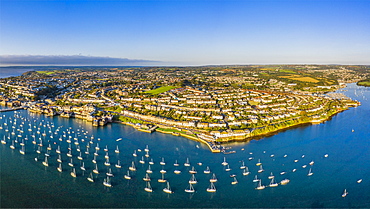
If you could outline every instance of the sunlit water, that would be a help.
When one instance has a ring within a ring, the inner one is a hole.
[[[158,133],[149,134],[137,131],[131,127],[119,124],[110,124],[105,127],[92,127],[90,123],[77,119],[69,119],[58,117],[48,117],[26,111],[2,112],[0,138],[5,135],[7,144],[0,144],[1,188],[1,207],[178,207],[182,208],[209,207],[362,207],[370,207],[370,168],[369,164],[370,132],[370,104],[368,100],[370,96],[369,88],[359,87],[352,84],[342,92],[354,99],[361,101],[362,105],[338,114],[324,124],[300,126],[260,140],[228,145],[238,152],[228,155],[211,153],[205,145],[180,137]],[[271,180],[267,178],[272,171],[277,182],[290,178],[289,184],[257,190],[258,183],[252,182],[256,174],[267,187]],[[113,187],[109,188],[102,185],[109,166],[104,165],[106,144],[108,147],[109,159],[114,176],[111,182]],[[96,165],[92,161],[97,143],[100,147],[97,163],[100,174],[94,174],[95,182],[91,183],[86,179]],[[151,158],[153,161],[151,178],[152,194],[144,191],[146,184],[143,180]],[[194,166],[198,183],[194,185],[196,192],[191,194],[185,192],[191,175],[188,171]],[[70,135],[74,167],[77,173],[77,178],[73,178],[70,174],[72,167],[68,166],[70,159],[66,154],[69,146],[67,140]],[[160,169],[166,169],[165,179],[169,181],[173,194],[166,194],[162,190],[167,184],[156,181],[161,177]],[[215,184],[217,192],[213,193],[206,192],[212,173],[216,174],[218,180]],[[61,148],[62,164],[63,172],[56,171],[58,166],[56,149],[59,144]],[[132,180],[123,179],[126,173],[133,160],[138,171],[130,173]],[[42,165],[49,143],[52,147],[48,160],[49,167]],[[83,159],[79,161],[74,138],[78,139]],[[251,173],[244,176],[240,167],[243,160]],[[20,155],[20,144],[24,138],[29,139],[24,141],[26,154]],[[36,153],[40,137],[44,143],[40,154]],[[231,170],[226,172],[227,167],[221,164],[225,156]],[[239,184],[232,185],[232,174],[236,175]],[[258,158],[262,164],[264,171],[259,173]],[[86,172],[80,169],[81,161],[85,162]],[[207,166],[210,166],[211,174],[203,174]],[[149,158],[144,156],[147,144],[149,149]],[[191,165],[185,168],[184,163],[188,157]],[[15,149],[10,149],[11,142],[16,140]],[[348,195],[342,198],[343,189],[348,190]],[[123,168],[115,168],[118,159]],[[162,167],[159,163],[163,157],[166,164]],[[87,143],[90,147],[89,154],[85,154]],[[181,170],[182,174],[174,174],[175,169]],[[113,152],[118,144],[120,153]],[[143,155],[145,164],[139,163]],[[307,176],[311,167],[313,175]],[[177,159],[179,167],[173,165]],[[31,143],[35,137],[37,144]],[[132,156],[136,149],[137,157]],[[357,183],[358,179],[363,179],[361,183]],[[32,131],[28,131],[30,123]],[[308,164],[314,160],[313,166]]]

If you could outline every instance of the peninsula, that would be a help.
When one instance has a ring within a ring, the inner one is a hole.
[[[300,124],[313,123],[320,123],[327,120],[332,116],[351,107],[361,104],[341,94],[328,93],[335,91],[349,83],[357,82],[370,77],[369,66],[293,65],[249,65],[247,66],[213,66],[191,67],[41,67],[37,70],[27,72],[20,76],[0,79],[0,100],[2,105],[27,107],[29,111],[46,114],[50,116],[73,117],[89,120],[95,126],[103,126],[110,122],[120,122],[132,126],[141,131],[150,132],[156,131],[181,136],[200,141],[208,145],[213,152],[221,152],[220,144],[238,140],[248,140]]]

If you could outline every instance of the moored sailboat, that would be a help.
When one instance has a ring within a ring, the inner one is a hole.
[[[76,178],[77,177],[76,173],[75,168],[73,168],[71,173],[70,173],[72,177]]]
[[[87,178],[88,181],[93,182],[94,182],[93,174],[91,172],[90,174]]]
[[[208,192],[216,192],[216,188],[214,184],[213,183],[212,181],[210,184],[210,186],[205,190]]]
[[[147,181],[146,186],[144,189],[146,192],[153,192],[152,188],[149,181]]]
[[[261,180],[260,178],[258,186],[256,188],[257,190],[261,190],[265,188],[264,184],[263,186]]]
[[[158,182],[163,183],[167,181],[168,180],[164,179],[164,173],[162,173],[162,176],[159,180],[158,178]]]
[[[170,187],[170,185],[168,181],[167,182],[167,187],[162,190],[166,193],[172,194],[173,192]]]
[[[145,177],[142,179],[145,181],[151,181],[150,177],[148,173],[146,173]]]
[[[48,162],[48,158],[46,156],[45,159],[42,163],[43,165],[47,167],[48,166],[49,166]]]
[[[197,182],[197,181],[194,174],[193,173],[189,181],[190,184],[196,184]]]
[[[116,169],[117,168],[121,168],[122,167],[120,163],[120,160],[118,160],[117,164],[115,164]]]
[[[210,182],[217,182],[217,179],[215,173],[213,173],[212,178],[211,177]]]
[[[185,189],[185,192],[190,193],[194,193],[195,191],[194,186],[193,188],[192,184],[189,183],[189,187]]]
[[[246,167],[243,172],[243,175],[249,175],[250,173],[248,167]]]
[[[58,171],[61,172],[62,172],[62,164],[60,162],[59,165],[57,168]]]
[[[269,183],[269,187],[277,187],[278,185],[279,184],[275,182],[274,177],[271,179],[270,185]]]
[[[104,186],[108,187],[112,187],[111,181],[109,177],[108,175],[106,179],[104,179],[103,184]]]
[[[206,174],[209,174],[211,172],[209,166],[207,166],[205,171],[204,169],[204,173]]]
[[[124,175],[124,178],[130,180],[131,178],[129,171],[128,169],[127,174]]]

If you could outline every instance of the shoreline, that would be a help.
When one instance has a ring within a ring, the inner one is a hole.
[[[282,127],[277,128],[273,126],[265,126],[260,128],[273,129],[271,130],[267,130],[261,133],[253,134],[254,129],[248,136],[240,137],[231,137],[217,138],[221,140],[214,139],[216,141],[208,141],[196,136],[189,135],[185,133],[181,133],[180,129],[156,124],[154,124],[155,127],[151,129],[145,129],[141,128],[141,126],[134,124],[130,122],[125,122],[117,120],[112,122],[119,123],[124,125],[128,125],[134,128],[138,131],[149,133],[157,132],[166,134],[170,134],[176,136],[184,137],[204,144],[209,148],[212,153],[219,153],[225,151],[221,147],[222,145],[233,142],[247,142],[253,140],[258,140],[270,136],[276,135],[277,133],[285,131],[300,126],[305,126],[319,124],[323,123],[332,119],[332,117],[344,111],[349,109],[342,109],[337,111],[330,116],[320,119],[316,119],[309,121],[300,122],[289,125],[285,125]],[[43,114],[44,113],[30,111],[29,108],[21,108],[12,108],[11,112],[20,109],[26,109],[31,112]],[[86,120],[85,118],[77,117],[73,118]],[[169,131],[161,130],[162,129],[170,129]],[[219,142],[218,146],[215,142]]]

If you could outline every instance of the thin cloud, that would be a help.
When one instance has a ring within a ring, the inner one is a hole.
[[[158,61],[146,60],[142,60],[123,58],[104,57],[94,56],[72,55],[0,55],[0,61],[1,65],[147,65],[153,63],[158,63]]]

